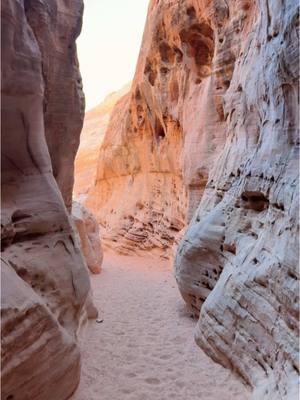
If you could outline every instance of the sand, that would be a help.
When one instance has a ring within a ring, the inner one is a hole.
[[[193,339],[193,331],[196,323],[188,314],[178,291],[169,262],[154,258],[117,256],[113,254],[106,254],[101,275],[91,277],[95,302],[100,312],[99,319],[104,322],[89,321],[82,340],[82,373],[80,385],[72,399],[77,400],[207,400],[249,400],[249,391],[227,370],[210,360],[196,345]]]

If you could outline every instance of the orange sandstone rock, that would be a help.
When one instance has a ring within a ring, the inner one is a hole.
[[[80,144],[75,161],[75,176],[74,189],[73,191],[76,198],[82,202],[86,197],[95,180],[97,168],[97,162],[99,154],[99,150],[109,121],[109,118],[114,106],[118,100],[130,90],[131,83],[129,83],[118,91],[112,93],[106,97],[102,103],[90,110],[85,114],[82,132],[80,136]]]
[[[299,67],[297,29],[299,10],[297,0],[181,0],[151,0],[141,50],[130,94],[121,99],[114,109],[100,152],[95,186],[89,194],[86,203],[96,214],[101,226],[105,244],[125,253],[155,248],[165,253],[179,237],[186,222],[189,226],[178,248],[175,264],[175,273],[182,296],[199,320],[196,331],[196,341],[214,360],[231,369],[252,388],[254,399],[295,399],[297,394],[298,360],[297,322],[299,316],[297,239],[299,231],[298,218],[298,149],[299,145],[297,81]]]

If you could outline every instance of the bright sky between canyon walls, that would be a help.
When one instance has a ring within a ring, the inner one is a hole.
[[[86,110],[88,110],[101,102],[106,95],[119,89],[132,79],[134,74],[142,38],[147,12],[149,0],[84,0],[84,10],[83,25],[81,34],[77,40],[78,53],[86,100]]]

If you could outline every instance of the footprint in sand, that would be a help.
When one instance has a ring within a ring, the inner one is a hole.
[[[158,358],[160,358],[162,360],[168,360],[172,358],[172,355],[170,354],[161,354],[163,355],[159,355]]]
[[[132,372],[127,373],[126,374],[125,373],[126,377],[133,378],[137,376],[137,374]]]
[[[134,391],[134,389],[129,388],[125,388],[120,391],[124,394],[132,394]]]
[[[145,381],[146,382],[149,384],[154,385],[160,384],[160,380],[156,378],[146,378]]]
[[[175,381],[175,385],[180,388],[183,388],[185,386],[185,382],[179,381]]]

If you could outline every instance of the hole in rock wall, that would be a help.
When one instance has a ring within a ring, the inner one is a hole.
[[[147,59],[146,62],[144,70],[144,74],[148,77],[148,80],[151,86],[154,86],[156,80],[157,74],[156,70],[149,59]]]
[[[194,24],[182,30],[179,34],[183,47],[185,50],[186,56],[193,59],[195,64],[195,72],[200,76],[204,76],[208,75],[211,71],[211,66],[213,57],[214,49],[214,40],[213,31],[211,27],[204,22]]]
[[[17,210],[12,214],[11,219],[12,223],[14,223],[24,219],[30,218],[31,216],[31,215],[27,213],[22,211],[23,210]]]
[[[165,131],[159,119],[157,117],[155,124],[155,138],[158,143],[163,139],[166,137]]]
[[[244,208],[253,209],[251,210],[260,211],[258,212],[265,210],[269,205],[269,201],[265,195],[261,192],[251,191],[246,191],[242,193],[241,198],[243,201]]]
[[[192,6],[191,6],[187,8],[187,12],[186,10],[188,16],[192,19],[194,19],[196,16],[196,11],[194,7]]]
[[[174,50],[176,54],[176,61],[179,63],[181,63],[183,58],[183,53],[179,48],[175,47],[174,46]]]
[[[159,50],[160,56],[162,61],[168,63],[173,63],[174,59],[174,53],[173,49],[169,46],[169,44],[163,41],[159,45]]]
[[[169,71],[169,69],[165,67],[162,67],[160,70],[161,74],[163,75],[167,75]]]

